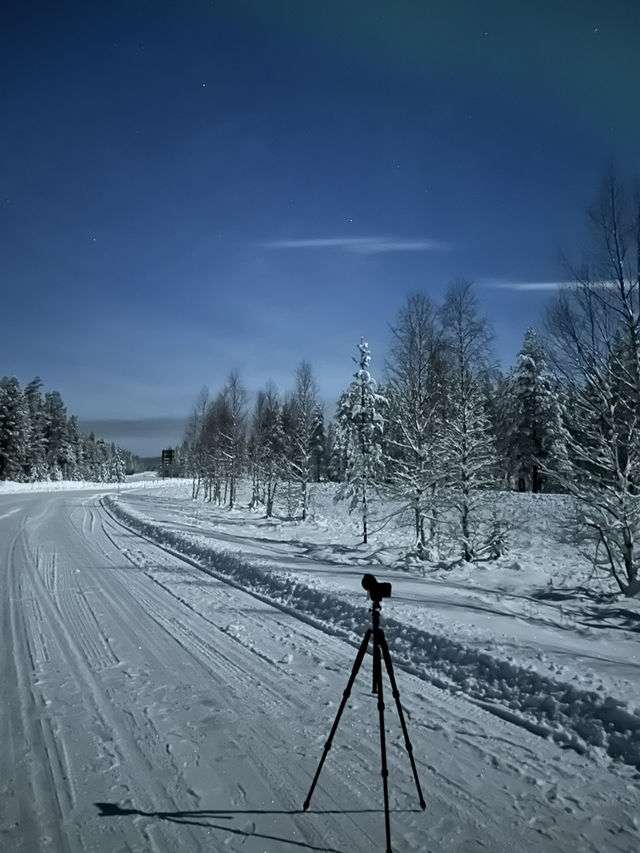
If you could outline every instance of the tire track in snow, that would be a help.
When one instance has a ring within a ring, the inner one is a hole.
[[[23,597],[24,579],[18,578],[16,569],[18,548],[24,533],[24,518],[8,547],[8,563],[1,575],[4,588],[2,592],[3,610],[2,626],[3,646],[7,653],[2,656],[2,684],[5,695],[0,712],[2,723],[2,748],[11,754],[9,779],[3,779],[2,790],[6,811],[3,823],[3,834],[16,842],[15,850],[23,849],[27,853],[37,850],[63,850],[63,836],[59,828],[63,813],[63,805],[72,799],[71,790],[61,793],[57,786],[65,786],[63,764],[43,726],[41,715],[41,703],[34,692],[29,673],[33,667],[32,650],[29,646],[27,629],[20,605]],[[47,756],[47,762],[38,761],[38,756]]]
[[[43,666],[50,660],[49,653],[42,629],[43,619],[42,610],[36,598],[23,598],[24,611],[26,620],[30,625],[30,630],[27,636],[32,664],[34,669],[38,666]]]
[[[278,794],[283,811],[291,811],[301,834],[311,841],[309,822],[300,811],[304,792],[300,790],[299,771],[294,770],[296,758],[309,766],[307,787],[311,782],[331,721],[327,719],[327,731],[303,725],[300,732],[301,744],[291,745],[270,734],[270,720],[298,720],[301,712],[300,697],[306,695],[309,686],[296,683],[294,674],[260,649],[262,633],[267,633],[257,613],[254,631],[256,638],[252,644],[243,643],[230,630],[197,611],[149,572],[149,552],[128,548],[123,552],[132,564],[140,567],[144,583],[134,575],[128,579],[136,600],[197,662],[204,662],[211,674],[213,692],[219,681],[233,691],[235,703],[257,703],[258,712],[265,720],[259,729],[248,728],[240,738],[243,743],[251,743],[251,751],[242,755],[242,760],[255,768],[255,774]],[[358,799],[365,803],[379,803],[381,795],[377,736],[373,728],[363,740],[363,749],[357,754],[349,754],[349,762],[358,779]],[[337,813],[343,812],[345,801],[353,800],[353,776],[343,777],[338,761],[331,770],[325,769],[324,783],[320,782],[322,805]],[[205,639],[172,613],[166,613],[167,594],[196,615],[214,635],[225,635],[221,645],[228,645],[229,638],[237,644],[237,654],[221,653],[219,641]],[[222,581],[215,591],[216,599],[226,622],[246,619],[246,601],[239,607],[237,591]],[[313,841],[320,849],[344,850],[344,838],[326,827]],[[405,755],[390,750],[388,760],[390,769],[399,780],[406,776]],[[120,547],[112,534],[132,535],[108,514],[104,516],[114,527],[110,531],[103,525],[105,534],[115,547]],[[169,555],[152,542],[150,546],[166,564],[167,571],[174,571],[182,558]],[[262,676],[257,684],[252,681],[251,668],[247,669],[246,651],[255,655]],[[343,817],[356,835],[363,837],[363,826],[347,811]],[[283,616],[279,610],[263,603],[261,608],[271,624]],[[225,730],[244,729],[242,718],[236,715],[225,723]],[[315,630],[300,622],[306,647],[314,647],[310,635]],[[292,626],[281,624],[282,631],[270,637],[279,644],[284,636],[292,632]],[[372,850],[377,847],[379,839],[374,831],[369,840]],[[268,680],[265,664],[273,671]],[[372,712],[371,721],[377,725],[377,717]],[[279,755],[282,759],[274,764],[274,755]],[[408,849],[422,850],[420,845]],[[351,705],[357,706],[358,700],[352,700]],[[149,594],[155,587],[157,595]],[[151,588],[147,580],[154,580]],[[158,568],[158,559],[152,565]]]
[[[168,755],[162,762],[142,751],[126,718],[112,702],[99,681],[99,672],[94,671],[93,650],[85,654],[86,625],[81,619],[80,633],[76,637],[73,619],[75,611],[73,607],[65,612],[58,607],[60,595],[51,595],[49,586],[38,562],[37,549],[35,559],[28,546],[24,527],[17,536],[14,545],[15,564],[22,566],[29,572],[22,582],[31,586],[30,593],[40,601],[44,627],[51,643],[55,644],[58,661],[62,660],[67,679],[75,682],[75,692],[92,721],[91,730],[101,732],[102,744],[112,749],[120,766],[126,767],[130,790],[151,809],[160,805],[168,809],[177,808],[166,787],[156,781],[156,771],[159,765],[168,763]],[[56,731],[47,723],[49,730],[41,734],[42,745],[34,744],[33,752],[47,754],[46,768],[51,779],[41,788],[56,792],[58,801],[55,810],[48,809],[57,825],[67,828],[59,832],[54,850],[68,850],[72,853],[84,853],[86,846],[81,837],[80,829],[72,820],[75,800],[73,771],[67,765],[65,748],[60,746],[68,736],[76,737],[74,731]],[[156,850],[165,849],[154,840],[157,830],[152,827],[143,831],[147,839],[145,849]],[[197,851],[201,847],[195,837],[190,840],[190,849]],[[174,766],[166,775],[170,780],[177,770]],[[25,695],[26,685],[21,685],[19,695]],[[54,657],[52,646],[49,654]]]
[[[251,693],[260,696],[260,712],[265,716],[265,726],[258,731],[247,731],[240,740],[252,744],[251,752],[242,754],[242,761],[255,767],[255,774],[266,781],[268,787],[278,790],[283,811],[300,812],[302,796],[298,799],[287,792],[297,790],[299,786],[298,775],[289,771],[292,754],[275,738],[269,739],[268,719],[296,719],[300,712],[299,697],[287,687],[287,679],[278,680],[278,684],[270,683],[263,678],[258,686],[251,686]],[[216,683],[220,681],[235,694],[234,699],[241,704],[247,701],[246,695],[232,685],[247,684],[246,650],[250,651],[273,667],[275,662],[261,653],[259,649],[241,644],[237,656],[222,653],[218,642],[204,638],[171,613],[166,613],[166,593],[174,594],[156,581],[155,586],[161,594],[156,597],[149,595],[149,584],[137,584],[135,577],[130,582],[135,589],[135,599],[154,620],[200,664],[205,664]],[[326,830],[314,839],[318,849],[342,849],[341,840],[332,830]],[[377,779],[364,764],[361,769],[363,779],[372,778],[371,785],[362,785],[361,796],[375,802],[380,798],[376,785]],[[225,618],[241,615],[242,611],[233,602],[232,596],[223,600]],[[126,555],[132,564],[144,569],[146,558],[143,552],[129,550]],[[237,638],[199,613],[211,631],[238,642]],[[333,809],[340,811],[347,791],[335,796],[324,790]],[[311,840],[309,822],[302,817],[295,819],[301,833]],[[242,724],[238,715],[226,721],[225,729],[232,730]],[[363,831],[347,814],[347,819],[353,826],[352,830],[362,835]],[[275,770],[273,756],[280,753],[283,760]],[[373,835],[369,841],[374,848],[377,840]],[[117,548],[116,543],[105,528],[105,533]],[[181,599],[177,598],[181,605],[189,607]],[[226,596],[224,586],[219,594]],[[145,578],[156,579],[144,573]],[[302,752],[297,757],[306,757]]]
[[[250,667],[247,672],[247,651],[258,652],[237,642],[237,638],[196,612],[173,594],[170,598],[176,605],[167,611],[167,589],[156,582],[150,585],[150,575],[126,571],[127,597],[115,594],[123,576],[115,574],[109,587],[114,596],[114,602],[125,624],[140,626],[141,611],[163,630],[161,634],[139,633],[138,638],[149,661],[156,659],[161,666],[162,655],[154,643],[161,635],[166,643],[175,643],[192,658],[194,669],[207,668],[212,682],[211,687],[213,695],[222,687],[232,693],[233,705],[239,707],[256,703],[260,727],[246,726],[241,715],[234,711],[225,713],[223,731],[236,733],[233,739],[239,746],[233,761],[252,766],[256,777],[268,788],[278,792],[278,801],[283,814],[287,814],[312,849],[344,851],[344,838],[333,829],[316,830],[301,812],[301,800],[290,792],[299,792],[299,771],[291,755],[303,756],[302,752],[291,752],[278,726],[273,735],[271,721],[295,719],[300,715],[300,700],[280,680],[281,670],[276,669],[274,681],[261,678],[257,686]],[[141,702],[132,704],[129,713],[132,727],[145,743],[158,741],[158,730],[153,721],[151,705]],[[182,612],[206,624],[206,630],[224,638],[222,642],[205,639],[175,614]],[[373,789],[363,785],[362,796],[378,801],[377,776],[363,767],[363,776],[371,778]],[[345,819],[360,842],[367,831],[351,816],[347,814]],[[337,813],[350,792],[344,786],[336,796],[329,795]],[[129,549],[125,556],[134,565],[145,561],[144,553]],[[231,600],[224,599],[225,615],[244,612]],[[176,771],[177,787],[188,791],[187,778],[177,766]],[[96,536],[90,546],[104,556],[105,552]],[[103,523],[102,528],[109,543],[120,550]],[[264,671],[264,662],[273,665],[273,660],[263,657],[257,665]],[[170,704],[180,704],[180,695],[172,692]],[[377,837],[374,832],[369,839],[369,846],[376,847]],[[229,639],[237,643],[237,654],[229,644]],[[167,754],[173,756],[174,749],[167,743]],[[238,831],[233,831],[227,838],[232,842]],[[281,762],[274,763],[274,755],[281,755]],[[221,585],[222,594],[229,594],[225,585]],[[117,523],[117,529],[121,536],[124,529]],[[165,552],[153,546],[160,556]],[[221,645],[229,650],[222,653]],[[175,570],[176,559],[171,559]],[[179,735],[184,742],[184,732]]]
[[[37,527],[33,537],[35,541],[35,568],[41,575],[62,621],[73,626],[90,668],[96,671],[108,668],[118,663],[118,659],[101,631],[93,609],[87,597],[87,591],[78,584],[76,571],[60,559],[55,547],[44,540]],[[84,519],[88,514],[83,505],[82,513]],[[34,630],[33,634],[42,636],[42,632]],[[42,615],[40,611],[38,622],[42,623]],[[40,607],[34,597],[35,606]],[[86,529],[82,523],[81,530]]]

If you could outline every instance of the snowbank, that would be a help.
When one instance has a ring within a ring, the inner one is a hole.
[[[113,483],[82,481],[70,481],[66,480],[56,481],[41,481],[22,483],[11,481],[0,481],[0,495],[17,493],[34,492],[39,492],[91,490],[99,490],[108,492],[120,490],[147,488],[158,488],[164,485],[166,481],[154,475],[151,477],[147,475],[133,475],[121,484]]]

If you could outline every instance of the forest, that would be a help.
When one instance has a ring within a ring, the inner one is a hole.
[[[68,414],[60,393],[56,391],[43,392],[43,382],[38,376],[22,388],[17,378],[5,376],[0,378],[0,480],[24,482],[68,480],[96,482],[122,482],[135,468],[135,457],[129,452],[95,437],[93,433],[86,434],[81,431],[76,417]]]

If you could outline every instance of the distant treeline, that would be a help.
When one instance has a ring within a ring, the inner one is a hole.
[[[129,452],[95,437],[93,433],[85,434],[80,431],[76,416],[69,416],[60,394],[56,391],[42,392],[43,382],[38,376],[23,388],[15,377],[0,377],[0,479],[21,482],[49,480],[86,480],[94,482],[119,482],[124,480],[125,474],[140,470],[137,458]]]

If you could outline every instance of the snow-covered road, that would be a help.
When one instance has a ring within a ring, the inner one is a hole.
[[[355,658],[354,646],[287,611],[211,576],[121,526],[89,492],[0,495],[0,690],[0,850],[14,852],[237,851],[256,853],[302,850],[359,853],[385,849],[376,700],[370,693],[370,656],[365,660],[307,814],[301,809]],[[487,713],[463,697],[444,692],[398,668],[396,674],[427,806],[420,810],[398,720],[388,690],[387,733],[394,851],[586,851],[637,851],[640,847],[639,774],[631,767],[580,755]]]

